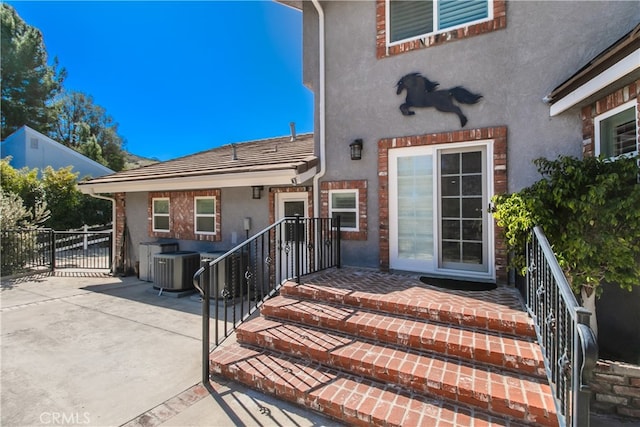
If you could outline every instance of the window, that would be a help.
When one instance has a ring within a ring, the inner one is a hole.
[[[490,4],[491,0],[387,0],[389,17],[387,21],[389,25],[388,32],[388,43],[391,44],[413,38],[442,32],[481,21],[491,19],[490,13],[491,9]]]
[[[616,157],[627,154],[634,155],[638,153],[638,141],[637,116],[635,104],[635,100],[607,112],[595,118],[596,155],[601,155],[608,158]]]
[[[358,211],[359,197],[358,190],[331,190],[329,196],[329,200],[330,204],[329,208],[331,217],[335,219],[339,215],[340,219],[341,230],[352,231],[359,231]]]
[[[211,197],[196,197],[194,211],[195,216],[194,220],[195,226],[195,234],[216,234],[215,223],[215,198]]]
[[[152,205],[153,213],[152,211],[153,223],[153,231],[157,231],[166,232],[170,231],[170,220],[169,215],[170,209],[170,202],[169,198],[154,198],[152,201]]]

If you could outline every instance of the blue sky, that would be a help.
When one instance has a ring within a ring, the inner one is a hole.
[[[126,141],[125,149],[135,154],[165,160],[232,143],[289,134],[289,122],[295,121],[299,133],[313,131],[313,95],[302,83],[302,13],[273,1],[144,1],[140,2],[120,1],[39,1],[8,1],[27,23],[42,31],[50,61],[55,55],[68,74],[63,87],[91,95],[119,124],[119,133]]]

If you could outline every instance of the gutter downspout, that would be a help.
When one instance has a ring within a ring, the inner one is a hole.
[[[112,206],[112,249],[111,247],[112,252],[112,256],[111,273],[113,274],[115,273],[116,253],[116,201],[114,198],[103,196],[99,194],[95,194],[92,189],[88,194],[92,197],[99,199],[107,200],[111,202]]]
[[[320,158],[320,171],[315,175],[313,180],[314,202],[314,217],[319,218],[320,204],[320,193],[319,180],[326,174],[326,158],[325,117],[326,110],[325,101],[325,18],[323,10],[319,0],[311,0],[318,14],[318,21],[319,27],[318,31],[319,61],[319,124],[320,136],[319,140]]]

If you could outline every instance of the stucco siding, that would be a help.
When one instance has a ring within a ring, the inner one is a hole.
[[[579,108],[552,118],[543,99],[552,89],[570,76],[593,57],[631,29],[640,20],[640,11],[634,2],[559,2],[513,1],[506,4],[506,28],[480,35],[380,59],[376,59],[376,2],[322,2],[326,18],[326,152],[327,172],[323,180],[366,179],[369,183],[369,243],[378,241],[379,211],[375,195],[378,187],[377,144],[380,139],[460,130],[460,122],[455,114],[439,112],[432,108],[415,108],[414,116],[403,116],[398,108],[404,102],[405,94],[396,95],[395,85],[402,76],[412,72],[419,72],[440,84],[439,89],[461,86],[484,96],[476,105],[460,105],[468,120],[465,129],[506,126],[508,150],[508,192],[516,191],[534,182],[539,176],[532,162],[537,157],[554,158],[561,154],[580,156],[582,152],[582,127]],[[304,13],[305,83],[317,88],[317,17],[313,5],[305,4]],[[378,257],[373,244],[368,244],[366,260],[361,258],[360,243],[350,242],[344,249],[345,263],[360,257],[357,264],[376,265]],[[362,160],[350,161],[348,144],[357,138],[363,138],[364,144]]]

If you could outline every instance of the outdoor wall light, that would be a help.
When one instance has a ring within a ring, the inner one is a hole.
[[[356,139],[349,145],[350,147],[350,152],[352,161],[353,160],[360,160],[362,155],[363,141],[362,139]]]
[[[261,198],[261,194],[264,188],[264,186],[252,186],[252,199],[259,199]]]

